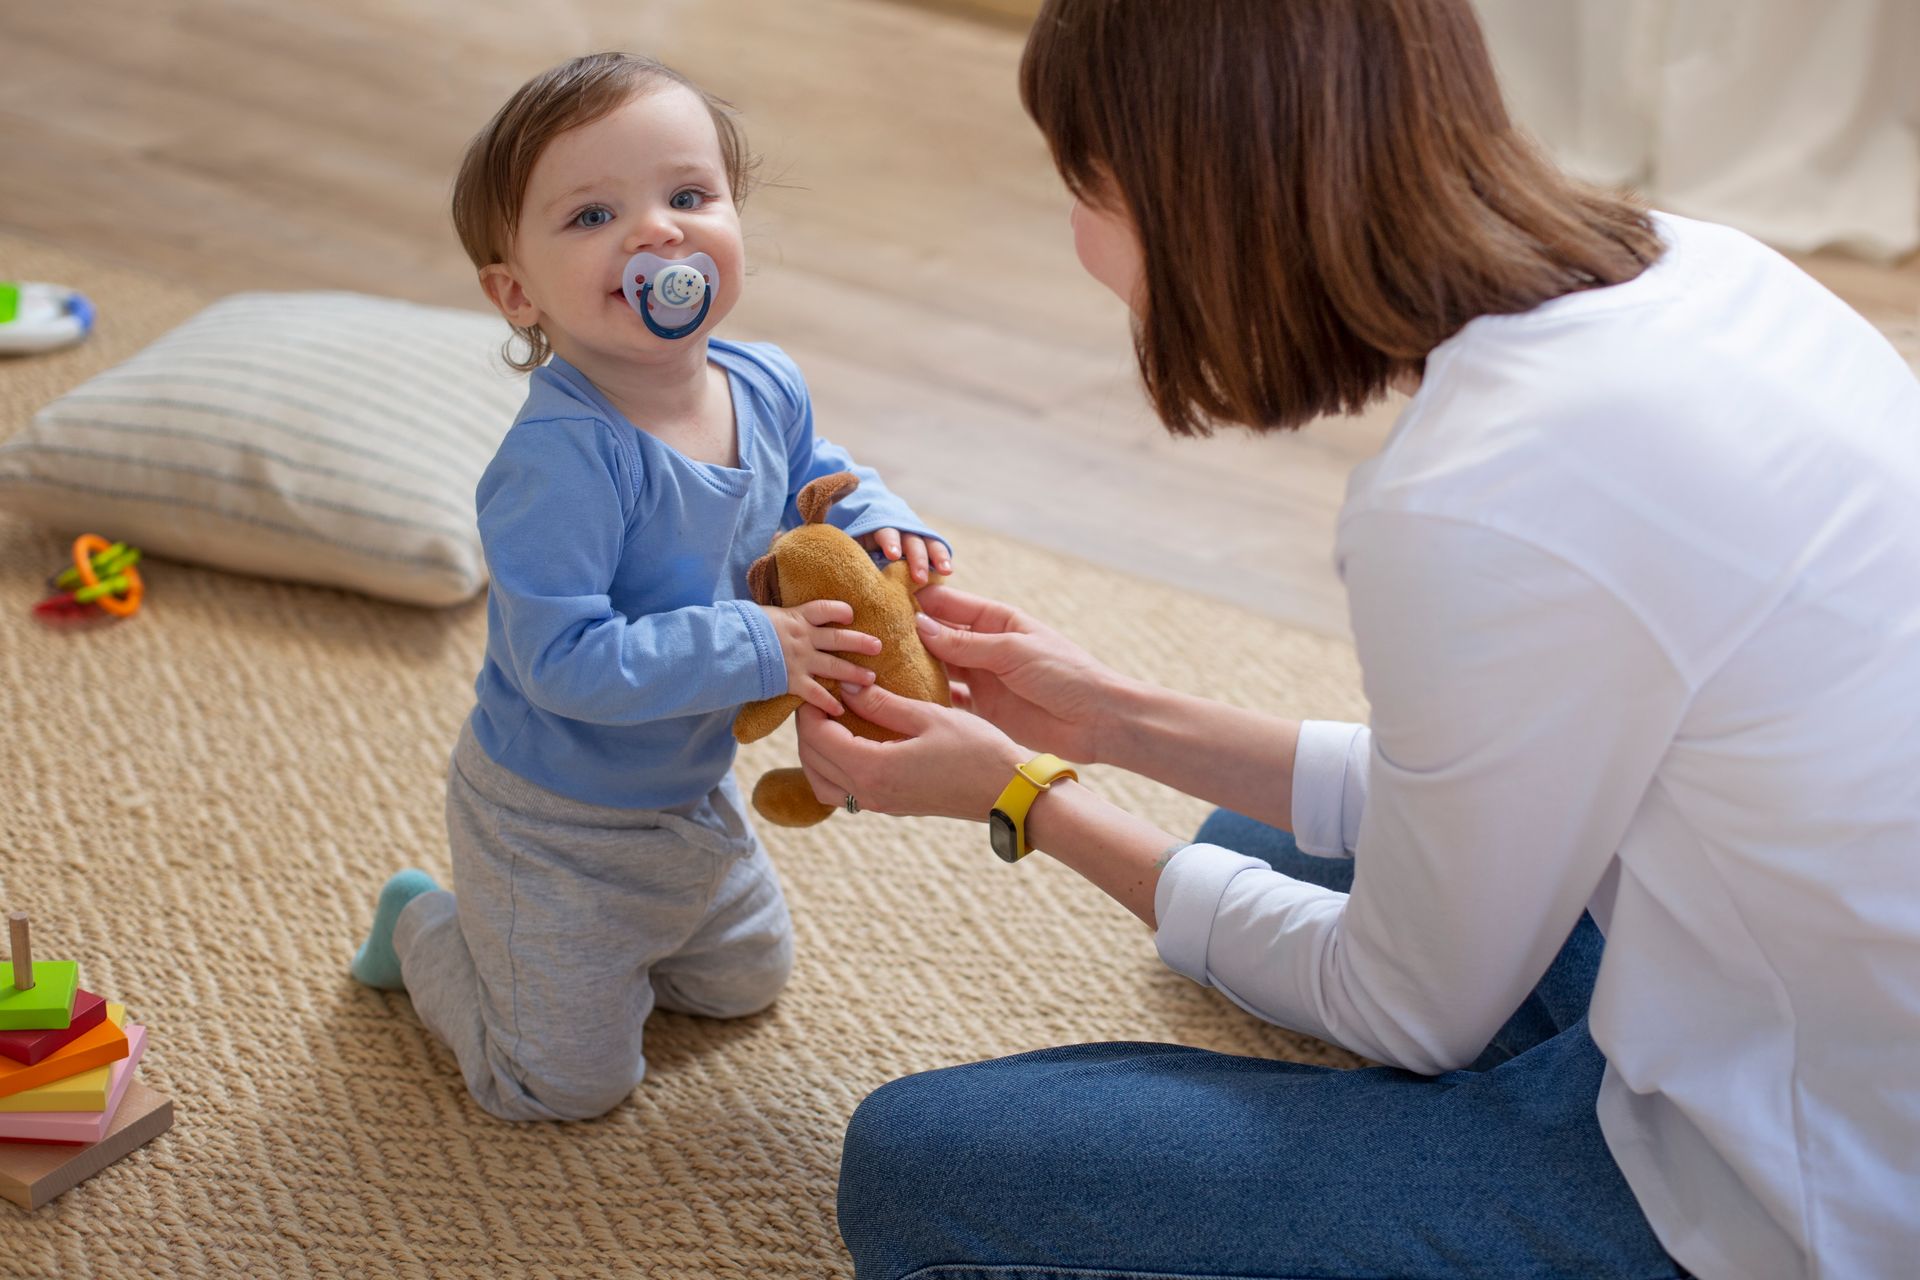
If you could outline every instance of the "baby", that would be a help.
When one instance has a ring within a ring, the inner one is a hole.
[[[642,1028],[652,1008],[734,1018],[766,1008],[792,968],[792,929],[781,888],[732,778],[731,719],[740,704],[791,691],[834,715],[842,710],[822,679],[867,683],[873,675],[839,654],[877,654],[880,641],[849,629],[851,607],[831,600],[785,609],[752,603],[746,573],[779,530],[799,522],[794,498],[812,478],[852,469],[862,483],[830,516],[871,550],[907,562],[916,581],[951,569],[950,551],[868,470],[816,434],[801,373],[779,348],[709,337],[740,297],[745,262],[738,212],[752,164],[726,106],[654,60],[611,52],[572,60],[523,85],[470,145],[453,190],[453,218],[487,297],[528,345],[529,397],[477,487],[478,524],[491,574],[487,646],[473,710],[452,753],[446,808],[457,897],[415,869],[386,884],[351,972],[372,987],[407,991],[424,1023],[451,1046],[478,1104],[502,1119],[585,1119],[617,1106],[643,1076]]]

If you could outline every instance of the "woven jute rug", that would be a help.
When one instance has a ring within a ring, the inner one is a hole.
[[[361,988],[345,971],[380,883],[404,865],[448,874],[442,818],[444,768],[484,643],[484,606],[428,611],[163,562],[147,564],[148,604],[132,622],[81,633],[42,630],[28,615],[66,544],[51,533],[0,515],[0,903],[33,911],[37,954],[80,960],[84,985],[123,1002],[151,1031],[141,1076],[177,1104],[172,1131],[31,1215],[0,1202],[0,1277],[340,1276],[771,1277],[848,1275],[833,1219],[840,1142],[849,1113],[874,1086],[909,1072],[1064,1043],[1141,1039],[1342,1065],[1352,1058],[1263,1024],[1160,966],[1147,931],[1089,885],[1041,856],[1009,869],[990,856],[980,826],[841,815],[808,832],[764,831],[788,892],[798,935],[797,971],[773,1010],[735,1023],[657,1013],[648,1028],[649,1076],[627,1104],[594,1123],[525,1126],[497,1122],[470,1103],[451,1057],[418,1023],[406,998]],[[1129,673],[1295,716],[1351,718],[1365,714],[1351,650],[1225,605],[960,528],[963,584],[1029,607]],[[78,285],[100,305],[101,330],[79,349],[0,364],[0,438],[60,391],[137,349],[211,300],[190,289],[68,253],[0,236],[0,275]],[[1191,832],[1206,807],[1135,778],[1094,768],[1091,784],[1175,832]],[[792,759],[786,731],[742,755],[743,778]]]

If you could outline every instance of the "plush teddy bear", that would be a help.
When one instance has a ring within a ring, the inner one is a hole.
[[[846,531],[825,522],[830,507],[860,484],[855,474],[843,472],[813,480],[801,490],[796,502],[804,523],[777,536],[769,552],[750,567],[749,582],[754,601],[766,606],[793,607],[819,599],[845,600],[853,609],[851,628],[878,637],[884,645],[880,655],[843,654],[848,660],[877,672],[876,685],[900,696],[952,705],[945,669],[922,645],[915,626],[917,588],[904,561],[892,561],[882,571]],[[819,803],[799,767],[770,770],[754,787],[752,805],[766,820],[779,826],[804,827],[823,821],[836,807]],[[735,718],[734,735],[743,744],[760,740],[784,722],[802,703],[800,696],[789,693],[745,705]],[[871,724],[849,709],[838,721],[858,737],[879,741],[895,740],[899,735]],[[838,681],[824,680],[823,685],[838,695]]]

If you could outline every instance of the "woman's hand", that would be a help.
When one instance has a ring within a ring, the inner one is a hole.
[[[941,540],[914,534],[903,535],[895,528],[883,528],[857,539],[858,544],[870,552],[878,550],[890,561],[905,560],[913,582],[923,584],[929,582],[929,569],[944,576],[952,574],[952,552]]]
[[[797,716],[801,762],[818,800],[838,807],[852,794],[862,810],[898,815],[928,815],[984,821],[1017,767],[1031,755],[983,718],[936,704],[904,698],[878,687],[843,690],[850,707],[871,723],[905,736],[896,742],[878,742],[856,737],[844,726],[810,706],[801,706]]]
[[[1057,632],[1006,604],[937,585],[919,592],[921,638],[928,650],[945,664],[954,687],[955,704],[978,714],[1018,741],[1080,763],[1099,762],[1114,695],[1125,683],[1116,673]]]
[[[854,617],[852,606],[842,601],[818,600],[790,608],[761,605],[780,640],[788,678],[787,690],[828,715],[839,716],[844,708],[819,681],[831,678],[841,683],[844,691],[873,682],[875,673],[836,655],[840,653],[879,654],[883,646],[879,638],[836,625],[850,623]]]

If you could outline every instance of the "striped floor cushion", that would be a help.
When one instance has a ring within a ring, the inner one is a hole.
[[[525,396],[525,380],[499,358],[508,328],[494,316],[345,293],[239,293],[214,304],[121,364],[104,371],[41,410],[21,433],[0,447],[0,506],[68,532],[92,531],[154,554],[251,574],[335,586],[411,603],[446,606],[472,597],[486,582],[473,505],[474,486]]]

